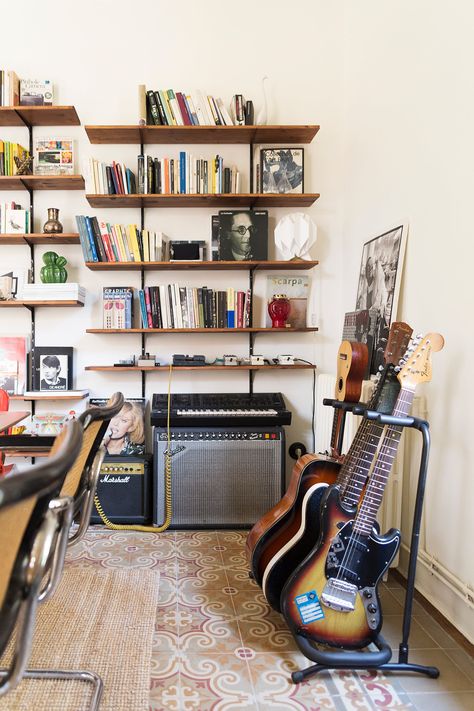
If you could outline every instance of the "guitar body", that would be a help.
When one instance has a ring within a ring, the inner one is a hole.
[[[354,341],[344,340],[341,344],[338,352],[337,363],[336,388],[335,396],[337,400],[348,402],[358,402],[360,398],[362,387],[362,383],[367,370],[368,362],[368,349],[366,344]]]
[[[281,597],[281,609],[292,632],[300,634],[313,642],[348,649],[362,648],[372,642],[382,627],[382,617],[377,585],[396,554],[400,544],[400,533],[393,529],[382,537],[374,532],[362,539],[353,533],[353,520],[356,514],[356,507],[349,509],[341,505],[338,487],[331,487],[325,491],[321,505],[320,537],[310,553],[289,578],[284,586]]]
[[[298,459],[293,469],[289,486],[283,498],[253,526],[247,537],[246,546],[247,558],[254,578],[258,584],[262,585],[263,575],[266,567],[276,553],[296,534],[300,527],[302,506],[305,495],[312,486],[320,484],[329,485],[335,483],[341,464],[323,455],[316,455],[308,454]]]

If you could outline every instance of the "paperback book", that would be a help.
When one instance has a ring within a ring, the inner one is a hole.
[[[293,274],[289,275],[275,275],[267,276],[267,288],[266,292],[267,304],[273,299],[274,295],[281,294],[286,295],[290,302],[291,308],[287,323],[291,328],[305,328],[307,324],[307,308],[310,282],[308,276],[299,276]],[[271,328],[272,324],[267,308],[266,313],[266,326]]]

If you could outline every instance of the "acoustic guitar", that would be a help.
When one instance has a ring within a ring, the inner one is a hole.
[[[335,399],[341,402],[357,403],[361,395],[363,379],[368,367],[368,349],[366,344],[347,340],[343,340],[339,348],[337,358],[337,368],[335,392]],[[335,408],[334,412],[330,448],[331,456],[337,458],[341,453],[338,446],[340,431],[344,421],[344,410]]]
[[[382,626],[382,615],[378,590],[378,584],[397,552],[400,544],[400,531],[391,528],[384,536],[374,532],[374,525],[403,428],[391,425],[385,427],[380,447],[376,455],[368,448],[367,457],[372,460],[372,471],[359,506],[342,502],[340,487],[335,485],[328,488],[323,498],[320,515],[320,538],[310,553],[287,580],[281,595],[281,608],[292,633],[301,635],[315,643],[351,649],[364,647],[374,640]],[[431,381],[431,353],[444,347],[444,339],[438,334],[427,334],[411,352],[398,376],[401,386],[393,414],[403,417],[409,413],[417,383]]]
[[[290,484],[282,500],[254,525],[247,538],[246,545],[247,558],[254,578],[258,584],[262,584],[265,570],[276,554],[296,535],[300,528],[302,507],[306,493],[314,486],[326,486],[336,482],[341,466],[339,462],[325,455],[307,454],[298,460],[291,475]],[[412,331],[407,324],[397,322],[392,325],[385,353],[388,363],[397,362],[406,349]],[[365,422],[364,429],[359,429],[347,457],[348,463],[341,474],[343,486],[348,483],[352,469],[350,463],[369,424]],[[387,369],[381,376],[381,382],[370,402],[370,408],[385,407],[384,412],[391,412],[396,396],[393,392],[384,406],[380,404],[383,383],[387,374]],[[339,369],[340,378],[348,378],[353,371]],[[354,386],[345,389],[336,385],[340,392],[353,392]],[[278,610],[279,594],[275,594],[277,605]],[[286,570],[286,577],[292,571]]]

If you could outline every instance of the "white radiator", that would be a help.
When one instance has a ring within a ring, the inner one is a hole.
[[[388,481],[381,508],[378,517],[381,531],[385,532],[390,528],[401,528],[402,487],[404,463],[412,459],[409,448],[415,444],[416,438],[405,435],[409,433],[403,433],[391,473]],[[323,405],[323,398],[334,398],[336,379],[336,375],[319,374],[317,378],[316,391],[315,429],[316,437],[316,452],[325,452],[329,449],[331,437],[334,409]],[[347,452],[358,428],[361,418],[348,413],[346,417],[343,445],[343,453]],[[426,404],[424,396],[414,398],[411,415],[426,418]],[[361,401],[368,402],[374,390],[374,381],[364,381],[362,386]],[[390,566],[395,568],[398,564],[398,554]]]

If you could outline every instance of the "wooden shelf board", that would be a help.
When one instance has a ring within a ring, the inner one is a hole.
[[[217,365],[195,366],[173,366],[173,371],[177,370],[196,371],[224,371],[274,370],[278,369],[295,370],[314,370],[317,366],[306,364],[299,364],[295,365],[267,365],[259,366],[247,365],[229,366]],[[93,371],[164,371],[169,372],[169,365],[164,366],[154,366],[150,367],[128,366],[121,367],[109,366],[86,366],[84,370]]]
[[[6,301],[0,301],[0,307],[11,308],[19,307],[26,306],[24,307],[42,306],[65,307],[71,307],[76,306],[83,307],[85,303],[75,300],[10,300]]]
[[[179,270],[253,270],[283,270],[287,271],[300,270],[308,270],[318,265],[319,261],[294,260],[296,261],[205,261],[201,262],[191,261],[159,262],[86,262],[86,266],[93,271],[100,271],[153,270],[166,270],[170,271]]]
[[[40,392],[38,395],[32,396],[17,395],[9,396],[9,400],[34,401],[42,400],[43,401],[48,400],[52,401],[63,400],[81,400],[89,397],[89,393],[85,393],[80,395],[68,396],[63,395],[58,392],[53,396],[42,395]]]
[[[6,107],[0,107],[0,126],[65,126],[80,125],[80,121],[74,106],[8,106]]]
[[[122,329],[86,329],[86,333],[103,334],[152,333],[168,334],[193,333],[211,334],[222,333],[231,333],[235,334],[244,333],[284,333],[307,332],[315,332],[319,329],[315,327],[295,328],[266,328],[252,327],[250,328],[185,328],[179,329],[175,328],[167,329],[142,328]]]
[[[242,144],[260,143],[281,144],[305,144],[310,143],[320,129],[318,125],[236,126],[167,126],[105,125],[90,125],[85,127],[86,132],[92,144]]]
[[[64,233],[53,235],[49,235],[41,233],[33,233],[25,234],[23,233],[19,234],[0,234],[0,245],[12,245],[24,243],[29,244],[49,245],[70,244],[77,244],[80,242],[78,233]]]
[[[84,178],[80,175],[17,175],[13,176],[0,176],[0,190],[19,190],[23,189],[42,190],[83,190],[85,186]]]
[[[33,458],[42,457],[48,457],[50,449],[41,449],[27,448],[25,449],[15,449],[11,450],[5,449],[3,450],[6,457],[10,457],[14,458],[21,457]],[[0,447],[1,449],[1,442]]]
[[[199,207],[291,207],[299,208],[311,206],[319,197],[319,193],[289,194],[269,194],[254,193],[250,194],[153,194],[113,195],[87,194],[86,198],[92,207],[160,207],[164,208]]]

